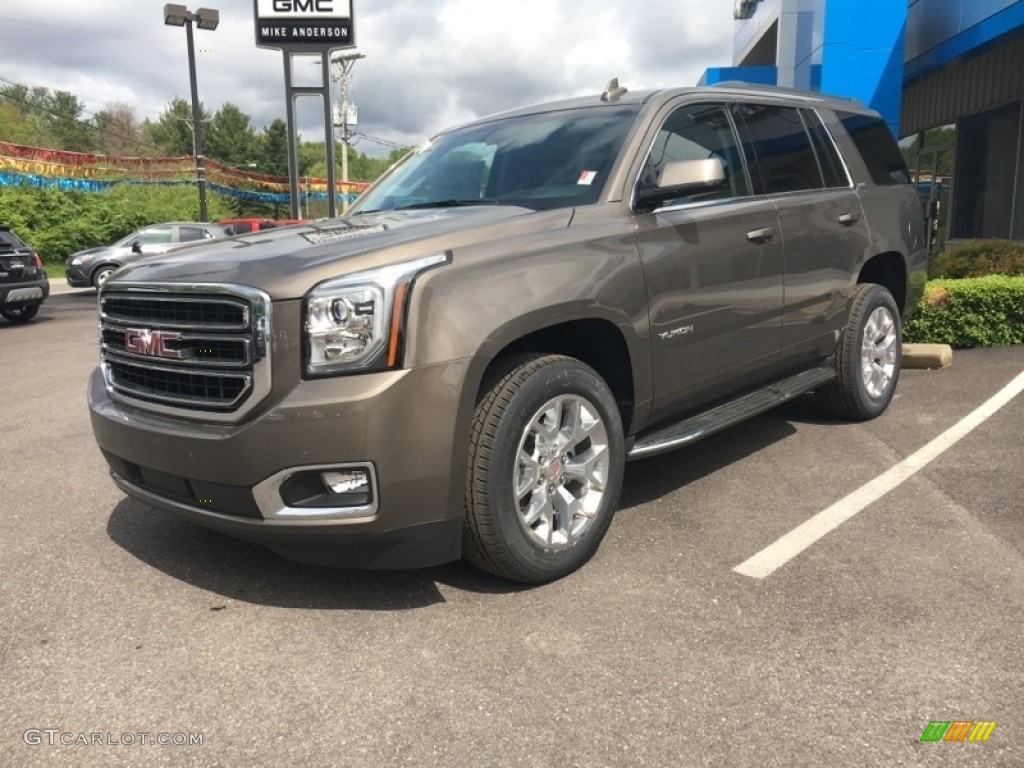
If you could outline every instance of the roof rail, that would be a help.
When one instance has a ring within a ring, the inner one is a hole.
[[[804,98],[806,100],[827,100],[832,99],[850,102],[861,107],[865,106],[859,99],[807,90],[768,85],[761,83],[754,83],[738,80],[732,80],[714,83],[709,87],[720,88],[730,88],[774,93]]]

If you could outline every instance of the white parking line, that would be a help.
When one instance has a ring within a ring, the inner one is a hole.
[[[843,523],[914,475],[994,414],[1024,390],[1024,371],[995,395],[956,424],[914,453],[898,463],[885,472],[783,536],[733,569],[736,573],[758,579],[767,577]]]

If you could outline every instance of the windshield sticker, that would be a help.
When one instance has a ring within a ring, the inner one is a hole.
[[[597,176],[597,172],[593,171],[585,171],[581,173],[578,181],[578,185],[584,185],[588,186],[592,184]]]
[[[312,244],[317,245],[340,241],[364,235],[386,231],[387,227],[384,225],[374,225],[376,226],[358,227],[350,227],[323,229],[301,234],[305,239]]]

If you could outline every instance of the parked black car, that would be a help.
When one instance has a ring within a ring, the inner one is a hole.
[[[35,317],[42,303],[49,295],[49,283],[39,255],[13,232],[8,226],[0,225],[0,316],[12,322],[26,322]]]

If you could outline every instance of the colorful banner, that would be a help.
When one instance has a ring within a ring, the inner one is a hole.
[[[105,189],[116,183],[176,184],[196,184],[196,170],[193,156],[160,157],[110,156],[33,147],[0,141],[0,185],[29,185],[42,187],[94,191]],[[290,200],[290,179],[232,167],[208,157],[205,163],[208,186],[218,193],[246,200],[286,203]],[[319,177],[301,177],[299,194],[302,199],[327,199],[327,180]],[[353,200],[370,185],[365,182],[337,182],[337,200]]]

